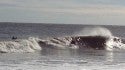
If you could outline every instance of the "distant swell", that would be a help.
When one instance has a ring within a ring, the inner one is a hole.
[[[125,49],[125,45],[119,37],[112,36],[112,34],[109,30],[105,28],[98,27],[96,28],[86,28],[72,36],[60,37],[51,38],[43,39],[32,37],[27,38],[29,39],[17,39],[9,41],[1,41],[0,44],[0,52],[8,52],[6,53],[13,52],[35,52],[37,50],[43,50],[41,49],[45,50],[42,48],[46,48],[63,49],[74,49],[79,50],[77,49],[83,50],[87,50],[85,49],[90,50],[90,49],[95,50],[107,50],[112,51],[114,50]]]

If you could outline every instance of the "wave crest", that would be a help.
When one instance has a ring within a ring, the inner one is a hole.
[[[84,28],[80,31],[77,32],[73,35],[80,36],[102,36],[111,37],[112,35],[112,33],[110,32],[111,31],[106,28],[102,27],[86,27]]]

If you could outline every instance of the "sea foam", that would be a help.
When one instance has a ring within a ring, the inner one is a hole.
[[[29,37],[29,39],[20,39],[9,41],[4,41],[0,42],[0,52],[34,52],[35,50],[39,50],[43,49],[39,46],[37,38]]]

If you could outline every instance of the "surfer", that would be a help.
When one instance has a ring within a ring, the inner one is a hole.
[[[17,39],[18,38],[13,36],[12,39],[13,40]]]

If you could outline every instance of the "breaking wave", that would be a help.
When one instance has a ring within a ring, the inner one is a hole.
[[[0,52],[33,52],[37,50],[42,50],[42,48],[46,48],[63,49],[80,49],[84,50],[88,49],[99,50],[107,50],[111,51],[117,49],[125,49],[125,45],[119,37],[117,37],[113,36],[111,32],[108,29],[100,27],[96,27],[92,28],[88,27],[89,28],[85,28],[81,31],[77,32],[74,36],[62,37],[51,38],[43,39],[32,37],[27,38],[29,39],[17,39],[9,41],[1,41],[0,44]]]
[[[77,32],[72,36],[65,37],[61,38],[60,37],[54,38],[49,38],[45,40],[40,41],[39,43],[41,46],[45,46],[51,48],[49,47],[59,49],[66,49],[68,48],[71,49],[69,48],[74,49],[80,49],[84,50],[88,49],[101,50],[107,50],[111,51],[114,50],[125,49],[125,44],[123,43],[121,38],[113,36],[111,32],[107,28],[99,27],[87,27],[81,30],[82,31]]]
[[[57,38],[48,38],[50,39],[40,41],[39,44],[44,47],[54,48],[59,49],[81,49],[79,50],[83,49],[81,50],[87,50],[85,49],[89,50],[87,49],[91,50],[89,49],[100,50],[107,50],[112,51],[114,50],[125,49],[125,44],[123,44],[120,38],[116,37],[111,37],[97,36],[79,36],[77,37],[71,37]]]

